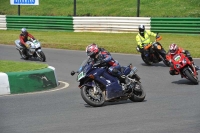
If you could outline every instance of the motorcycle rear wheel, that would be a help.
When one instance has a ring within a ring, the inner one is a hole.
[[[103,105],[105,101],[105,98],[104,94],[99,92],[99,94],[95,95],[94,93],[94,89],[92,87],[84,86],[81,88],[81,95],[84,101],[89,105],[95,107],[99,107]]]
[[[195,78],[191,72],[187,69],[186,71],[185,69],[185,74],[188,78],[189,80],[195,84],[199,84],[199,82],[198,77]]]
[[[142,83],[136,82],[135,88],[134,89],[134,93],[133,94],[129,99],[134,102],[140,102],[144,101],[144,100],[146,96],[146,94],[141,84]]]

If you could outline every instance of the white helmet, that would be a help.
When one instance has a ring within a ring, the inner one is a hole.
[[[21,31],[23,34],[26,34],[27,32],[26,28],[22,28]]]

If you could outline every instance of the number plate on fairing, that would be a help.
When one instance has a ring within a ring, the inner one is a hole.
[[[180,55],[176,55],[174,58],[175,61],[179,61],[181,58],[181,56]]]
[[[77,76],[77,79],[78,81],[85,77],[85,74],[82,72],[78,74],[80,75]]]

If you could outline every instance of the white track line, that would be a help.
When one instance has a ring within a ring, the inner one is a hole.
[[[62,87],[57,89],[51,89],[43,91],[32,92],[28,93],[18,94],[10,94],[4,95],[0,95],[0,97],[8,96],[12,96],[25,95],[29,95],[41,93],[51,92],[61,90],[68,87],[69,85],[67,82],[59,81],[60,82],[64,84],[66,84]]]

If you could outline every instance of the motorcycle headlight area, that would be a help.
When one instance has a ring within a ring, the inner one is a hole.
[[[182,66],[180,64],[176,64],[176,68],[180,69],[179,68]]]
[[[77,79],[77,81],[79,81],[86,76],[85,75],[85,74],[82,70],[82,72],[78,74]]]
[[[32,55],[35,51],[35,49],[34,48],[30,48],[29,51]]]
[[[183,59],[182,62],[184,64],[188,63],[187,62],[186,59]]]

